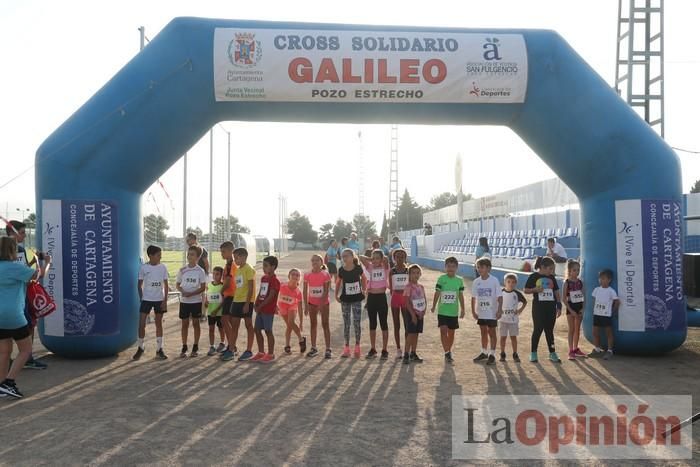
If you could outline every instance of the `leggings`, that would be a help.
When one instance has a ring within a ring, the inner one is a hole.
[[[534,305],[532,310],[533,326],[533,331],[531,341],[531,352],[537,352],[540,338],[543,331],[544,331],[548,347],[550,353],[555,352],[554,335],[553,331],[556,319],[556,311],[548,309],[536,309]]]
[[[370,330],[373,331],[377,329],[377,318],[378,318],[380,327],[382,331],[388,331],[388,309],[387,298],[385,293],[378,294],[368,293],[367,304],[368,315],[370,326]]]
[[[354,328],[356,343],[359,344],[361,336],[361,321],[362,301],[356,302],[342,302],[341,307],[344,324],[344,334],[345,344],[349,345],[350,336],[351,314],[352,316],[352,323]]]

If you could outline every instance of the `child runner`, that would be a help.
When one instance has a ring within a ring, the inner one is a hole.
[[[137,350],[132,360],[139,360],[145,351],[145,334],[146,320],[152,309],[155,314],[156,338],[156,358],[162,360],[168,359],[163,350],[163,329],[162,324],[163,314],[167,311],[168,271],[165,265],[160,263],[162,251],[158,246],[150,245],[146,251],[150,261],[142,265],[139,270],[137,287],[141,303],[139,311],[138,344]]]
[[[416,353],[418,339],[418,335],[423,332],[424,315],[427,308],[427,301],[424,287],[418,283],[422,273],[420,266],[416,265],[411,265],[408,269],[409,281],[404,290],[405,306],[401,307],[406,333],[405,352],[403,356],[403,363],[408,364],[412,361],[418,363],[424,362]]]
[[[599,274],[599,287],[595,288],[592,294],[594,301],[593,332],[594,348],[588,357],[598,358],[602,356],[604,360],[608,360],[613,357],[614,337],[612,325],[612,314],[617,311],[620,303],[616,291],[610,285],[613,278],[613,271],[609,269],[604,269]],[[605,329],[607,341],[607,352],[601,348],[600,337],[601,328]]]
[[[235,346],[230,343],[234,342],[233,325],[233,318],[232,314],[233,308],[233,303],[236,287],[235,277],[237,272],[237,266],[234,261],[233,256],[234,246],[231,240],[221,243],[220,250],[222,257],[226,262],[223,278],[222,324],[228,346],[223,352],[221,357],[223,361],[231,361],[237,354],[237,350]]]
[[[207,355],[211,356],[224,351],[226,347],[224,343],[225,339],[225,334],[222,326],[223,288],[222,278],[224,269],[218,266],[213,268],[213,279],[212,283],[208,284],[205,302],[205,306],[207,309],[207,314],[209,333],[210,348]],[[215,336],[216,328],[218,328],[220,337],[220,343],[218,348],[214,346],[215,342]]]
[[[337,263],[339,250],[338,249],[338,244],[336,240],[332,240],[326,252],[324,261],[327,266],[327,269],[330,275],[332,280],[332,285],[335,281],[337,276]]]
[[[183,358],[187,357],[188,345],[187,347],[189,325],[191,321],[194,330],[194,341],[190,356],[195,358],[198,354],[198,346],[200,335],[200,324],[199,319],[202,314],[202,296],[206,288],[207,276],[205,272],[197,263],[202,253],[200,246],[192,246],[188,248],[187,257],[188,264],[179,270],[176,281],[177,290],[181,292],[179,316],[181,323],[182,348],[180,357]]]
[[[533,267],[537,270],[529,276],[524,289],[525,294],[534,294],[532,309],[533,327],[531,342],[531,351],[530,362],[538,362],[537,349],[541,335],[544,331],[549,351],[549,358],[552,362],[560,363],[561,361],[555,351],[554,336],[554,328],[556,320],[561,314],[561,307],[558,282],[554,276],[555,263],[553,259],[548,257],[539,257]]]
[[[301,277],[300,270],[293,268],[289,271],[288,278],[288,283],[281,286],[278,301],[278,311],[284,320],[286,325],[285,338],[285,346],[284,351],[287,355],[291,354],[291,348],[290,343],[291,333],[294,332],[298,336],[300,351],[303,354],[306,350],[306,337],[302,337],[301,331],[299,327],[296,323],[296,316],[299,315],[300,319],[303,319],[302,291],[298,288]]]
[[[583,315],[584,297],[585,295],[583,283],[579,277],[580,271],[580,262],[571,259],[567,261],[567,277],[563,285],[563,293],[564,303],[566,307],[566,313],[568,324],[568,342],[569,346],[568,359],[573,361],[577,357],[584,357],[587,355],[578,348],[579,343],[580,331]]]
[[[394,335],[397,351],[397,359],[402,357],[401,344],[401,327],[400,318],[405,310],[404,299],[404,291],[409,281],[409,271],[405,263],[407,258],[406,251],[402,249],[392,250],[393,260],[395,264],[390,273],[389,285],[391,298],[392,319],[394,331]]]
[[[233,254],[234,261],[238,267],[235,274],[235,287],[234,297],[231,309],[233,333],[232,340],[229,344],[235,348],[241,319],[243,318],[247,333],[247,340],[246,351],[239,357],[239,361],[246,361],[253,357],[252,348],[255,334],[252,321],[252,314],[254,305],[255,289],[255,270],[247,263],[248,251],[243,247],[234,249]]]
[[[381,359],[386,360],[389,354],[387,350],[388,342],[388,308],[386,292],[388,285],[388,279],[390,270],[388,260],[381,249],[376,249],[371,253],[371,258],[366,256],[360,256],[360,260],[366,269],[368,277],[367,296],[367,303],[366,307],[368,312],[371,347],[366,357],[368,359],[376,358],[377,354],[376,347],[376,330],[378,320],[382,333],[382,344]]]
[[[349,345],[351,320],[354,328],[355,338],[354,357],[359,358],[361,354],[360,344],[361,334],[361,319],[362,303],[367,283],[366,277],[353,250],[346,248],[341,252],[342,265],[339,269],[336,285],[336,299],[340,302],[343,317],[344,327],[344,336],[345,344],[342,357],[347,359],[350,355],[350,349]]]
[[[463,278],[456,275],[459,263],[455,257],[449,257],[445,259],[445,274],[439,277],[436,286],[436,292],[434,296],[431,312],[435,314],[435,309],[439,301],[438,314],[438,326],[440,330],[442,344],[444,352],[444,358],[447,363],[454,363],[452,351],[455,335],[455,330],[459,328],[458,313],[459,311],[459,318],[463,319],[465,315],[464,293],[464,285]]]
[[[273,331],[273,321],[275,312],[277,308],[277,300],[280,289],[280,283],[275,274],[278,264],[278,259],[273,256],[268,256],[263,259],[263,270],[264,276],[261,278],[259,292],[255,304],[256,315],[255,326],[255,331],[258,348],[258,352],[255,356],[251,358],[251,361],[259,361],[263,363],[269,363],[275,360],[274,348],[275,342]],[[263,331],[265,332],[268,342],[268,352],[265,354]]]
[[[527,301],[521,292],[516,289],[517,281],[517,274],[509,273],[504,276],[504,287],[502,290],[502,307],[503,313],[499,321],[500,347],[500,362],[506,362],[506,355],[505,351],[507,338],[510,337],[513,353],[513,359],[516,364],[520,362],[517,346],[517,337],[519,334],[519,316],[527,305]]]
[[[306,273],[304,277],[303,295],[305,308],[304,313],[310,317],[311,337],[311,348],[306,357],[313,357],[317,355],[318,351],[316,346],[317,338],[317,326],[318,314],[321,314],[322,325],[326,347],[325,358],[329,360],[332,356],[330,344],[329,309],[329,295],[331,278],[320,255],[314,254],[311,259],[311,263],[312,267],[311,272]]]
[[[485,360],[487,365],[495,365],[495,352],[497,340],[496,330],[498,322],[502,314],[502,304],[501,287],[498,280],[489,274],[492,266],[490,258],[482,257],[475,262],[479,276],[473,281],[471,305],[472,315],[480,327],[481,339],[481,353],[472,361],[477,362]]]

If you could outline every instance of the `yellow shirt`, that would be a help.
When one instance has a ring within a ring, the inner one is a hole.
[[[250,288],[249,281],[254,281],[255,279],[255,271],[249,264],[245,264],[237,269],[234,276],[235,284],[234,302],[246,302]],[[253,283],[253,288],[250,301],[255,302],[255,293],[254,282]]]

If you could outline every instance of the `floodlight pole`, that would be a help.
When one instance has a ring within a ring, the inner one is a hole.
[[[140,35],[140,50],[143,50],[145,46],[145,28],[146,27],[142,26],[138,28]]]
[[[227,157],[227,162],[228,166],[227,171],[227,209],[226,230],[227,238],[224,240],[229,241],[231,236],[231,228],[230,224],[231,212],[231,208],[230,204],[231,200],[231,180],[232,176],[231,171],[231,133],[227,131],[228,148]]]
[[[213,126],[210,130],[210,180],[209,184],[210,188],[209,199],[209,240],[211,244],[213,237],[213,172],[213,156],[214,152],[213,145]]]

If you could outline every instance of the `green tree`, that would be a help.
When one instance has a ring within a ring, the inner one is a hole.
[[[423,224],[422,220],[422,216],[424,209],[415,202],[406,189],[402,196],[396,214],[398,221],[399,230],[408,230],[420,228]],[[395,219],[391,218],[390,225],[395,226]]]
[[[166,219],[159,215],[150,214],[143,219],[144,223],[144,231],[145,239],[150,242],[163,243],[166,238],[165,232],[170,229]]]
[[[697,179],[695,183],[691,188],[690,193],[700,193],[700,179],[698,181]]]
[[[25,223],[28,228],[35,228],[36,226],[36,214],[34,213],[30,213],[23,221],[24,225]]]
[[[388,239],[389,231],[388,220],[387,222],[386,211],[383,216],[380,234],[380,237],[386,240]]]
[[[430,210],[435,210],[443,208],[449,206],[457,204],[457,195],[453,193],[449,192],[444,192],[432,197],[429,206],[425,209]],[[467,201],[472,199],[472,195],[469,193],[463,195],[463,200]]]
[[[372,238],[377,238],[376,224],[373,220],[372,222],[369,217],[361,214],[356,214],[353,218],[353,224],[358,235],[359,239]]]
[[[187,227],[186,232],[187,233],[193,233],[198,237],[196,238],[201,239],[203,235],[203,232],[201,228],[199,227]]]
[[[341,219],[338,219],[333,227],[333,237],[339,241],[344,237],[349,238],[354,228],[352,224]]]
[[[293,249],[296,249],[297,243],[307,243],[312,244],[316,242],[318,238],[318,233],[313,228],[308,216],[302,215],[297,211],[293,211],[287,221],[287,230],[291,235],[291,240],[295,242]]]
[[[333,237],[333,229],[334,225],[330,223],[326,223],[320,227],[320,230],[319,239],[325,241],[331,240]]]
[[[213,224],[214,232],[216,238],[221,239],[226,237],[227,230],[226,221],[226,217],[222,216],[213,220]],[[248,227],[239,224],[238,218],[234,216],[230,216],[229,221],[230,224],[228,233],[251,233]]]

